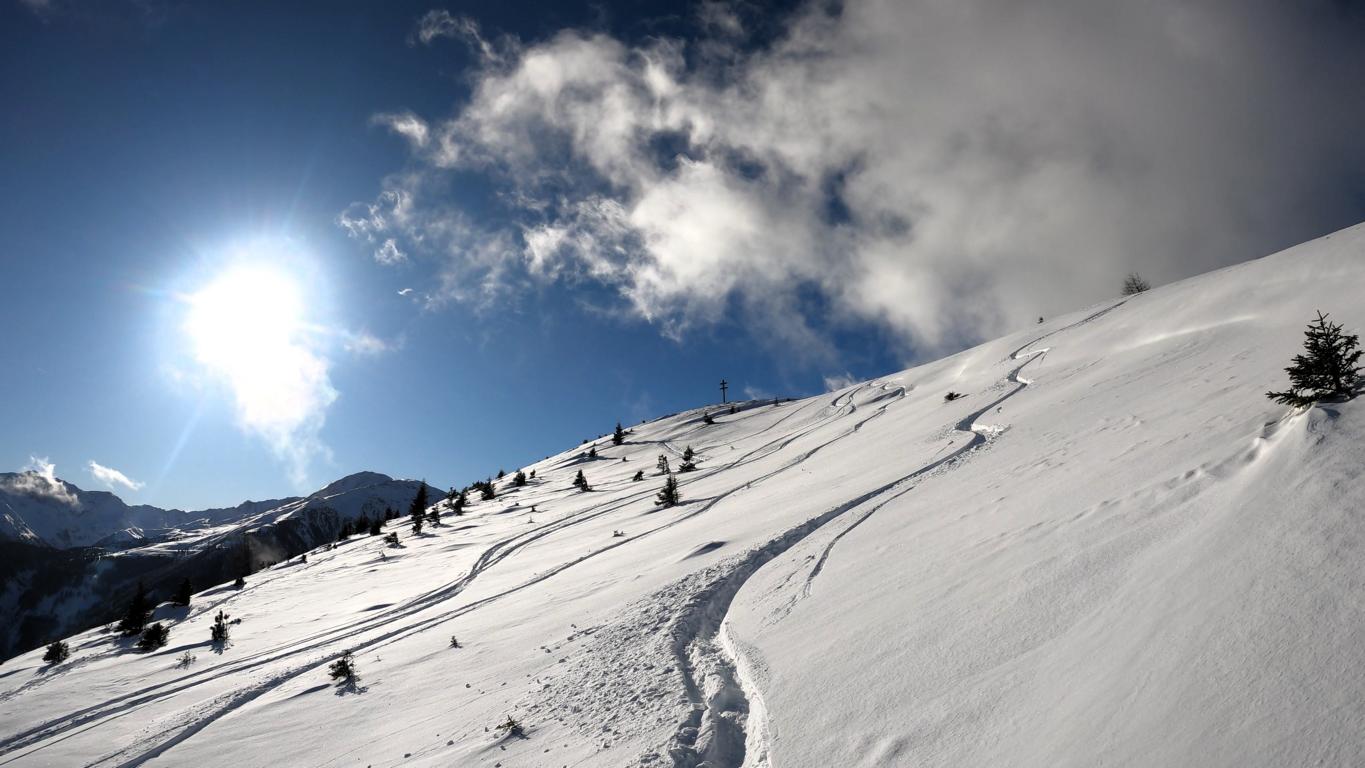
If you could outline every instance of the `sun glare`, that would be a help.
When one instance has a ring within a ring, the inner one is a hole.
[[[270,267],[239,267],[220,276],[189,299],[190,309],[186,327],[200,361],[228,372],[268,364],[270,357],[291,345],[295,337],[303,329],[303,303],[297,283],[290,277]]]

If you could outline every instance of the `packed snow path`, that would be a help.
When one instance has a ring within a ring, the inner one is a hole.
[[[1365,238],[1357,228],[1289,252],[1083,311],[917,368],[810,400],[698,409],[635,426],[622,447],[603,438],[527,467],[537,475],[524,489],[509,488],[418,537],[396,520],[402,549],[364,536],[253,575],[241,591],[223,585],[198,594],[189,610],[161,607],[171,644],[148,654],[99,629],[71,638],[72,659],[49,667],[38,650],[0,665],[0,765],[596,766],[1203,765],[1358,764],[1364,762],[1365,596],[1362,457],[1365,421],[1355,401],[1292,413],[1267,401],[1315,308],[1362,329]],[[689,445],[699,455],[698,471],[681,474],[682,504],[657,508],[659,453],[675,464]],[[352,687],[331,684],[324,668],[345,649],[353,650],[361,677]],[[221,608],[240,621],[222,652],[208,645],[211,616]],[[570,485],[580,468],[594,488],[585,494]],[[510,716],[522,725],[522,737],[495,728]]]

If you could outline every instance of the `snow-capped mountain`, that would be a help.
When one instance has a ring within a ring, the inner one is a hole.
[[[75,539],[74,530],[92,539],[102,524],[115,529],[85,548],[50,548],[23,536],[0,545],[0,576],[5,586],[0,592],[0,631],[0,657],[109,620],[119,605],[141,580],[157,595],[167,597],[184,578],[201,585],[213,584],[280,561],[335,540],[344,522],[382,515],[386,508],[405,511],[421,481],[395,479],[379,473],[363,472],[345,477],[306,497],[244,503],[232,508],[188,513],[127,506],[110,493],[84,491],[57,479],[69,499],[53,499],[51,494],[12,493],[5,499],[27,514],[16,520],[43,522],[42,512],[64,515],[56,524],[49,521],[39,541]],[[427,485],[430,496],[438,499],[442,492]],[[36,527],[22,521],[15,529]]]
[[[712,766],[814,766],[1365,765],[1365,400],[1334,402],[1294,411],[1264,396],[1287,383],[1284,370],[1317,308],[1356,332],[1365,327],[1365,225],[1271,256],[1057,317],[944,359],[807,400],[714,405],[634,426],[619,447],[606,437],[527,467],[528,483],[497,482],[497,496],[416,535],[394,520],[400,546],[364,535],[250,575],[241,590],[224,583],[197,593],[189,609],[161,608],[170,644],[146,653],[100,628],[70,637],[70,659],[46,665],[37,649],[0,666],[0,761],[10,765]],[[681,503],[659,504],[661,456],[675,471],[690,446],[697,469],[679,474]],[[276,526],[339,499],[325,495],[270,514]],[[360,677],[334,685],[327,665],[351,651]],[[210,623],[219,610],[235,620],[226,646],[210,645]]]
[[[185,530],[224,523],[274,508],[296,499],[291,498],[242,503],[236,507],[189,512],[163,509],[147,505],[130,506],[111,492],[84,490],[68,482],[36,472],[0,473],[0,539],[10,539],[60,548],[91,546],[122,547],[135,546]]]

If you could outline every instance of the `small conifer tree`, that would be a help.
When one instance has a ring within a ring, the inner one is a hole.
[[[145,651],[151,651],[166,645],[169,637],[169,631],[167,627],[160,622],[156,622],[145,628],[139,641],[136,646]]]
[[[43,657],[43,661],[51,665],[59,664],[69,658],[70,653],[68,644],[63,641],[59,640],[49,644]]]
[[[1359,384],[1361,369],[1358,364],[1361,354],[1358,335],[1344,333],[1340,324],[1328,322],[1327,315],[1319,311],[1316,319],[1309,324],[1305,332],[1304,353],[1294,356],[1292,365],[1285,369],[1291,380],[1290,390],[1279,392],[1267,392],[1267,396],[1277,402],[1297,407],[1304,407],[1325,398],[1336,397],[1348,398],[1353,397]]]
[[[633,476],[632,481],[637,482],[644,480],[644,470],[640,470]]]
[[[172,600],[174,604],[181,606],[186,606],[190,605],[193,591],[191,583],[189,579],[185,578],[178,587]]]
[[[495,490],[491,482],[484,481],[479,489],[480,491],[480,498],[484,501],[489,501],[495,499]]]
[[[354,682],[358,677],[358,671],[355,664],[352,652],[346,649],[340,657],[329,665],[328,669],[330,677],[334,680],[344,681],[348,683]]]
[[[589,448],[588,457],[593,459],[597,458],[597,453],[595,445]]]
[[[528,482],[527,476],[524,471],[518,470],[514,476],[512,483],[514,487],[524,487]]]
[[[592,490],[581,468],[577,473],[572,485],[585,493]]]
[[[714,424],[714,420],[712,416],[709,412],[705,412],[703,416],[703,422],[709,425]]]
[[[671,470],[668,458],[665,454],[660,454],[656,462],[656,467],[661,475],[671,474]]]
[[[244,588],[246,584],[245,580],[243,576],[239,575],[234,582],[234,588],[239,590]]]
[[[423,521],[426,513],[427,503],[427,493],[425,480],[419,482],[419,487],[410,505],[409,512],[413,535],[421,534]]]
[[[383,520],[377,518],[370,523],[368,530],[368,535],[373,536],[380,535],[383,524]]]
[[[502,480],[505,476],[505,472],[504,470],[500,468],[498,473],[497,475],[497,479]]]
[[[737,405],[733,404],[731,404],[729,410],[729,414],[733,415],[737,413]]]
[[[385,535],[384,541],[388,546],[396,548],[400,546],[401,547],[397,531],[392,531]]]
[[[139,581],[134,595],[130,601],[118,626],[119,632],[125,636],[131,636],[141,634],[147,622],[151,615],[153,607],[149,601],[143,582]]]
[[[616,424],[612,437],[613,444],[620,447],[625,441],[626,434],[619,421]]]
[[[1136,272],[1132,272],[1127,275],[1124,281],[1122,289],[1122,295],[1127,296],[1135,295],[1146,291],[1150,289],[1150,284]]]
[[[211,641],[215,646],[222,647],[229,641],[230,637],[229,621],[230,616],[226,614],[220,609],[217,613],[211,626]]]
[[[663,487],[656,496],[655,506],[672,507],[679,503],[681,499],[678,487],[678,482],[674,476],[670,475]]]
[[[534,468],[530,473],[529,475],[530,479],[535,479],[536,477],[536,471]]]

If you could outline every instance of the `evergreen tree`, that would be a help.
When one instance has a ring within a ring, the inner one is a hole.
[[[412,530],[414,535],[420,534],[422,530],[422,525],[428,503],[426,485],[424,480],[419,483],[419,487],[412,502],[410,503],[409,514],[411,520]]]
[[[588,453],[588,457],[592,459],[597,458],[597,453],[595,445],[590,448]]]
[[[230,616],[226,614],[220,609],[215,616],[214,621],[211,627],[211,639],[212,643],[220,648],[226,644],[230,637],[229,621]]]
[[[1361,369],[1358,364],[1361,354],[1358,335],[1342,333],[1342,325],[1326,321],[1328,316],[1319,311],[1316,319],[1309,324],[1305,332],[1305,353],[1296,355],[1291,366],[1285,369],[1291,380],[1291,389],[1280,392],[1267,392],[1267,396],[1279,403],[1302,407],[1328,397],[1353,397],[1359,382]]]
[[[637,482],[644,480],[644,471],[640,470],[633,476],[632,481]]]
[[[367,514],[362,512],[353,525],[353,535],[360,535],[364,533],[370,528],[371,522]]]
[[[193,590],[189,578],[184,578],[175,593],[172,600],[173,603],[180,606],[186,606],[190,605]]]
[[[518,470],[514,476],[512,483],[514,487],[524,487],[527,483],[527,477],[524,471]]]
[[[714,420],[712,416],[709,412],[705,412],[703,416],[703,422],[709,425],[714,424]]]
[[[670,507],[674,506],[680,502],[680,497],[677,479],[670,474],[663,488],[656,495],[656,506]]]
[[[68,659],[70,654],[69,645],[63,641],[59,640],[49,644],[43,657],[43,661],[49,664],[54,665],[62,662]]]
[[[1127,296],[1135,295],[1146,291],[1150,289],[1150,284],[1136,272],[1133,272],[1128,274],[1124,281],[1122,289],[1122,295]]]
[[[345,650],[341,656],[328,667],[329,675],[333,680],[343,680],[349,683],[354,681],[358,678],[358,674],[351,650]]]
[[[620,446],[624,443],[626,434],[621,425],[620,422],[617,422],[613,434],[612,439],[613,445]]]
[[[671,470],[668,458],[665,454],[660,454],[656,462],[656,467],[661,475],[666,474],[671,474]]]
[[[687,445],[681,459],[685,462],[689,462],[693,460],[695,454],[691,446]]]
[[[234,588],[239,590],[244,588],[246,584],[244,577],[239,575],[234,582]]]
[[[128,605],[124,615],[120,621],[118,626],[119,632],[125,636],[133,636],[141,633],[151,615],[153,607],[149,601],[147,593],[143,583],[139,581],[134,595]]]
[[[339,530],[337,541],[346,541],[353,532],[351,523],[349,520],[343,522]]]
[[[452,513],[457,516],[463,515],[463,510],[467,502],[467,491],[461,490],[456,496],[452,506]]]
[[[729,410],[729,414],[733,415],[737,413],[737,407],[735,404],[731,404]]]
[[[504,470],[500,468],[498,473],[497,475],[497,479],[502,480],[505,476],[505,472]]]
[[[441,524],[441,505],[438,504],[431,507],[431,510],[428,516],[433,527],[439,527]]]
[[[584,492],[591,491],[591,487],[586,479],[582,470],[580,468],[573,482],[573,486]]]
[[[479,489],[480,491],[480,498],[484,501],[489,501],[495,499],[495,491],[491,482],[485,481]]]
[[[394,548],[401,546],[397,531],[392,531],[387,534],[386,535],[384,540],[387,545]]]
[[[529,479],[535,479],[536,477],[536,471],[534,468],[530,473],[529,477],[531,478]]]
[[[383,525],[383,521],[378,518],[371,522],[367,533],[371,536],[380,535]]]
[[[694,460],[695,455],[693,450],[689,444],[685,450],[680,467],[680,472],[690,472],[696,470],[696,464]]]
[[[166,645],[169,637],[169,632],[166,626],[159,622],[156,622],[145,628],[139,641],[136,646],[145,651],[151,651]]]

